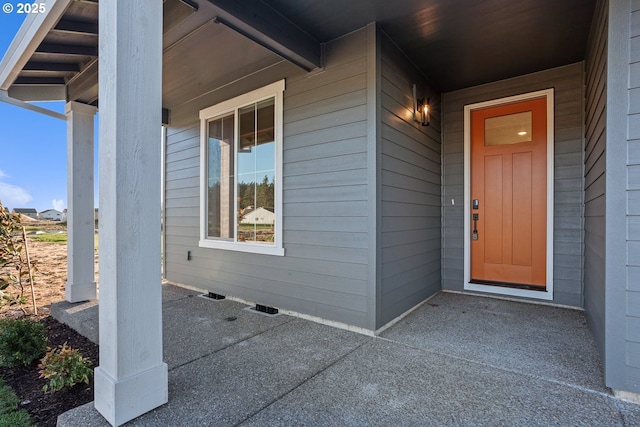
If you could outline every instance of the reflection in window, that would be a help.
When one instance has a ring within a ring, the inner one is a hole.
[[[207,233],[208,237],[215,237],[225,239],[233,239],[233,224],[232,220],[234,207],[233,192],[233,161],[234,121],[233,114],[210,121],[208,125],[208,194],[207,198],[208,210],[208,222]]]
[[[239,109],[238,140],[238,157],[237,161],[238,179],[237,189],[238,205],[238,241],[242,241],[258,243],[274,243],[275,213],[275,151],[274,128],[274,98],[270,99]]]
[[[532,142],[532,114],[530,110],[525,112],[517,113],[500,116],[485,118],[485,146],[490,146],[512,144],[523,142]]]
[[[209,120],[207,130],[207,177],[208,181],[207,204],[207,238],[244,242],[275,244],[275,183],[276,173],[275,114],[275,98],[270,98],[240,108],[235,112]]]

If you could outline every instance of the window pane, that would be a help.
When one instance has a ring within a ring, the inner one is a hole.
[[[233,173],[234,167],[233,143],[234,139],[234,118],[232,114],[227,116],[210,121],[208,127],[208,145],[207,149],[208,163],[208,192],[207,197],[208,219],[208,237],[214,237],[224,239],[233,239],[234,181]]]
[[[239,122],[238,126],[240,134],[237,165],[238,170],[239,225],[238,240],[248,242],[274,244],[275,218],[275,180],[274,99],[272,98],[243,108],[239,110]]]
[[[485,146],[490,146],[512,144],[523,142],[528,142],[532,141],[531,130],[532,116],[530,111],[489,118],[485,119]]]

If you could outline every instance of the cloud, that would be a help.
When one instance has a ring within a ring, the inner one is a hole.
[[[0,182],[0,199],[5,207],[11,206],[14,207],[25,207],[25,205],[30,202],[33,198],[26,190],[20,187],[2,182]]]
[[[64,201],[60,199],[55,199],[51,201],[54,209],[61,212],[64,210]]]
[[[7,177],[6,173],[0,169],[0,179],[3,178]]]

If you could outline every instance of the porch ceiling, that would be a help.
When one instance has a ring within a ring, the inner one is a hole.
[[[164,0],[164,105],[170,107],[185,101],[180,95],[186,85],[195,84],[206,86],[222,85],[279,61],[280,57],[257,43],[269,46],[304,68],[311,68],[322,44],[375,21],[418,67],[435,87],[446,92],[576,62],[584,59],[595,0],[397,0],[393,1],[369,0]],[[46,31],[36,47],[17,60],[5,57],[0,65],[0,76],[7,76],[0,84],[13,97],[24,100],[60,99],[62,93],[67,100],[96,105],[98,101],[97,84],[98,0],[71,0],[67,8]],[[216,67],[201,68],[203,57],[220,58]],[[213,23],[216,16],[224,25]]]

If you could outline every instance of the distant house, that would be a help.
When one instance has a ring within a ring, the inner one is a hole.
[[[273,208],[258,207],[257,209],[247,208],[243,213],[243,217],[241,221],[242,224],[274,225],[275,221],[275,214]]]
[[[48,209],[38,214],[38,219],[48,220],[61,221],[63,217],[63,213],[57,210],[53,209]]]
[[[35,208],[14,208],[11,212],[14,214],[20,214],[34,219],[38,219],[38,214]]]

